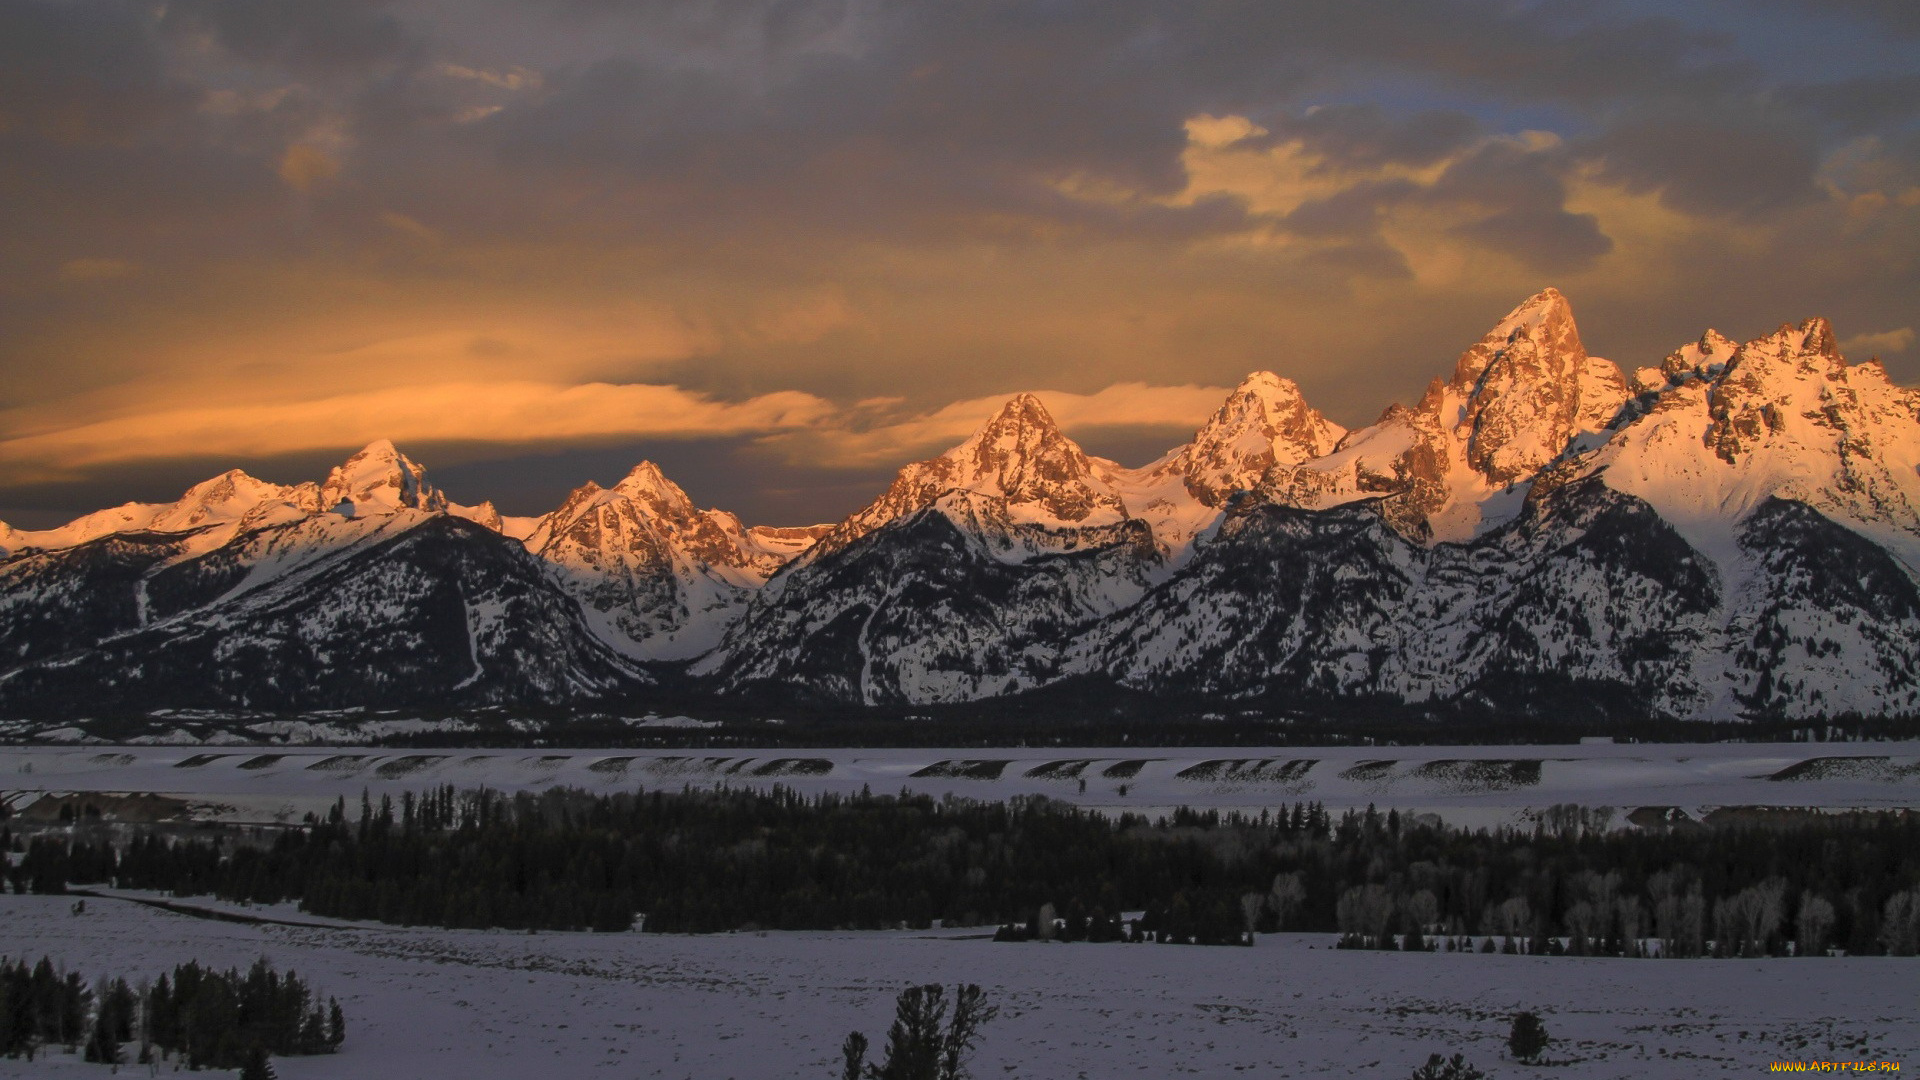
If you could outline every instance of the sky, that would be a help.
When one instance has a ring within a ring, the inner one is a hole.
[[[372,438],[393,438],[457,500],[538,514],[587,478],[610,484],[643,457],[656,460],[698,500],[771,525],[837,519],[869,500],[898,466],[956,443],[1012,393],[1035,390],[1088,449],[1136,466],[1183,440],[1249,370],[1287,375],[1332,419],[1357,427],[1421,388],[1516,303],[1549,284],[1570,296],[1588,348],[1631,371],[1714,327],[1742,341],[1815,314],[1831,317],[1850,360],[1880,355],[1897,382],[1920,383],[1920,5],[1906,0],[1234,0],[0,0],[0,520],[37,528],[122,500],[170,501],[190,483],[235,466],[281,483],[315,478]]]

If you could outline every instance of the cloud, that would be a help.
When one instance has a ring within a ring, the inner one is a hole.
[[[1424,110],[1396,116],[1375,103],[1335,103],[1311,107],[1296,115],[1282,115],[1264,122],[1269,132],[1255,141],[1269,145],[1294,139],[1332,165],[1344,168],[1373,168],[1393,164],[1421,167],[1438,162],[1469,146],[1482,132],[1478,120],[1457,110]]]
[[[1920,139],[1912,132],[1920,61],[1900,50],[1907,0],[1752,0],[1737,27],[1714,5],[1517,0],[1059,0],[1042,4],[929,0],[337,0],[90,0],[0,1],[0,365],[11,411],[45,433],[143,413],[320,399],[390,384],[670,385],[719,403],[793,391],[827,400],[908,399],[823,419],[822,460],[938,450],[978,418],[940,425],[944,405],[1039,382],[1091,398],[1118,384],[1216,386],[1255,366],[1282,369],[1349,424],[1411,393],[1516,300],[1551,280],[1578,297],[1586,340],[1613,356],[1651,361],[1710,322],[1738,335],[1817,311],[1858,327],[1920,326]],[[1889,360],[1895,379],[1920,378],[1919,349]],[[109,258],[139,269],[118,279],[76,260]]]
[[[1566,175],[1573,164],[1560,140],[1548,134],[1474,135],[1471,124],[1450,125],[1436,138],[1390,149],[1406,129],[1371,110],[1340,110],[1337,121],[1303,133],[1279,135],[1239,117],[1196,117],[1189,121],[1188,170],[1193,182],[1183,198],[1226,194],[1242,200],[1254,216],[1270,220],[1269,243],[1296,250],[1308,262],[1356,278],[1394,279],[1414,276],[1408,256],[1469,248],[1505,256],[1536,272],[1553,273],[1588,269],[1614,248],[1595,215],[1569,210]],[[1277,122],[1279,132],[1298,132],[1300,121]],[[1314,122],[1323,109],[1303,118]]]
[[[1804,11],[1821,17],[1857,20],[1878,32],[1889,32],[1902,37],[1920,37],[1920,7],[1907,0],[1751,0],[1756,6]]]
[[[1900,125],[1920,112],[1920,74],[1863,76],[1833,81],[1792,85],[1781,88],[1772,95],[1783,104],[1804,109],[1835,124],[1839,131],[1850,134]]]
[[[320,185],[337,177],[340,171],[340,161],[320,148],[304,143],[296,143],[288,148],[281,158],[277,173],[290,186],[302,192],[310,192]]]
[[[60,265],[57,276],[61,282],[84,283],[104,281],[127,277],[137,271],[137,265],[125,259],[97,257],[71,258]]]
[[[1822,155],[1814,132],[1794,117],[1743,105],[1719,110],[1668,110],[1631,117],[1578,144],[1576,154],[1599,165],[1601,177],[1633,190],[1658,192],[1663,201],[1676,209],[1698,215],[1759,215],[1809,204],[1824,197],[1816,181]]]
[[[835,415],[831,404],[815,396],[786,390],[730,403],[668,385],[598,383],[563,385],[528,382],[486,382],[402,386],[304,401],[176,407],[0,439],[0,473],[14,483],[74,475],[94,466],[179,457],[258,457],[356,445],[382,437],[405,443],[456,441],[505,444],[565,443],[618,438],[690,439],[752,434],[817,426]]]
[[[1846,354],[1876,354],[1905,352],[1914,342],[1917,333],[1910,326],[1882,332],[1862,334],[1849,337],[1840,342],[1840,350]]]
[[[63,4],[33,0],[12,0],[0,6],[0,135],[39,137],[59,145],[123,144],[147,134],[192,107],[196,96],[192,87],[168,76],[166,59],[143,9],[130,3]]]
[[[863,425],[858,427],[830,427],[782,432],[764,437],[760,442],[790,461],[806,461],[822,467],[849,468],[904,461],[942,451],[966,439],[997,413],[1013,393],[954,402],[932,411],[894,419],[896,399],[866,400],[850,419]],[[1222,387],[1190,385],[1158,386],[1140,382],[1113,384],[1089,395],[1045,390],[1035,392],[1063,430],[1071,434],[1114,428],[1196,428],[1212,414],[1231,391]]]
[[[401,20],[388,10],[387,0],[329,0],[323,4],[301,0],[171,0],[163,9],[162,28],[180,34],[205,33],[232,55],[248,62],[310,73],[352,72],[395,61],[408,52],[412,45]]]
[[[537,89],[542,85],[543,79],[539,72],[516,64],[504,71],[496,71],[443,62],[435,69],[441,74],[451,78],[479,82],[497,88],[516,91],[526,89]]]

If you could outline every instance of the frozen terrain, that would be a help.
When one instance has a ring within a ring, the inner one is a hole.
[[[843,1035],[855,1028],[882,1042],[896,991],[913,982],[979,982],[1003,1012],[986,1030],[972,1073],[987,1078],[1406,1076],[1432,1052],[1461,1052],[1496,1079],[1543,1075],[1502,1057],[1509,1015],[1523,1007],[1540,1013],[1555,1041],[1547,1053],[1563,1080],[1758,1075],[1775,1059],[1920,1061],[1920,1026],[1914,1019],[1915,961],[1883,958],[1666,961],[1332,951],[1330,935],[1271,935],[1250,949],[1160,946],[999,944],[962,932],[740,934],[700,937],[309,928],[212,922],[102,898],[76,917],[62,897],[0,895],[0,953],[55,957],[91,978],[109,973],[153,976],[186,959],[243,967],[262,954],[342,1000],[350,1033],[340,1056],[276,1060],[284,1080],[381,1076],[483,1080],[532,1077],[831,1078]],[[57,1052],[34,1063],[0,1058],[0,1076],[107,1077],[108,1069]]]
[[[1564,802],[1621,808],[1676,807],[1695,817],[1726,807],[1897,808],[1920,804],[1920,743],[1614,744],[1455,747],[807,749],[755,750],[368,749],[299,747],[0,747],[0,798],[30,817],[55,814],[61,799],[43,797],[71,793],[141,793],[178,797],[170,809],[147,802],[139,814],[257,822],[289,821],[368,790],[374,797],[446,784],[517,792],[566,785],[600,792],[783,785],[803,793],[907,790],[982,799],[1037,795],[1110,811],[1164,812],[1179,806],[1253,809],[1304,800],[1321,802],[1334,811],[1367,805],[1433,813],[1464,824],[1495,824]]]

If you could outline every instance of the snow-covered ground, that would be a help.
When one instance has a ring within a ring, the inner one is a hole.
[[[1461,824],[1488,824],[1522,819],[1528,812],[1563,803],[1622,808],[1677,807],[1697,816],[1718,807],[1892,808],[1920,805],[1920,743],[1669,744],[1469,747],[964,749],[432,750],[258,747],[0,747],[0,796],[18,811],[49,793],[136,792],[178,796],[196,818],[262,822],[293,820],[344,795],[354,805],[363,789],[377,796],[444,784],[512,791],[567,785],[602,791],[786,785],[804,793],[908,790],[986,799],[1039,794],[1099,809],[1165,812],[1176,806],[1256,809],[1301,800],[1320,801],[1335,810],[1369,805],[1438,814]]]
[[[979,982],[1003,1014],[986,1028],[973,1075],[1059,1080],[1129,1077],[1405,1077],[1432,1052],[1461,1052],[1494,1077],[1639,1078],[1758,1075],[1775,1059],[1920,1061],[1913,997],[1920,961],[1883,958],[1739,961],[1664,961],[1334,951],[1327,935],[1269,935],[1251,949],[1108,945],[998,944],[962,933],[769,933],[698,937],[303,928],[215,923],[112,900],[93,900],[75,917],[66,898],[0,895],[0,953],[51,956],[91,978],[111,972],[152,976],[186,959],[243,967],[262,954],[341,999],[350,1033],[340,1056],[276,1061],[284,1080],[381,1076],[483,1080],[547,1077],[823,1078],[836,1075],[837,1046],[855,1028],[881,1044],[897,991],[914,982]],[[1546,1071],[1505,1061],[1502,1047],[1512,1012],[1537,1010],[1555,1040],[1547,1056],[1568,1063]],[[0,1077],[107,1077],[108,1069],[57,1053],[34,1063],[0,1058]]]

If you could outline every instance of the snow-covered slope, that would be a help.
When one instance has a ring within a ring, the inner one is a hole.
[[[1608,485],[1646,500],[1702,550],[1724,560],[1733,549],[1734,530],[1769,497],[1801,502],[1894,552],[1910,569],[1920,569],[1920,391],[1893,385],[1878,362],[1848,365],[1837,351],[1831,328],[1824,319],[1811,319],[1735,348],[1710,330],[1714,352],[1701,357],[1699,345],[1677,351],[1661,369],[1668,378],[1642,406],[1646,412],[1582,464],[1605,475]]]
[[[1308,405],[1295,382],[1261,370],[1248,375],[1190,441],[1140,470],[1114,470],[1111,474],[1132,512],[1150,525],[1155,539],[1172,564],[1181,564],[1190,553],[1193,541],[1216,525],[1231,494],[1256,488],[1271,469],[1300,465],[1325,456],[1338,445],[1347,432]]]
[[[589,483],[541,518],[503,518],[491,504],[457,506],[389,442],[374,442],[319,482],[283,486],[228,472],[165,504],[129,504],[38,533],[0,529],[0,709],[73,709],[220,704],[271,708],[425,700],[538,701],[645,693],[662,672],[686,674],[710,693],[783,703],[911,705],[981,701],[1048,687],[1294,710],[1398,709],[1425,713],[1711,717],[1920,713],[1920,391],[1893,385],[1877,362],[1849,366],[1818,318],[1739,345],[1712,330],[1628,378],[1585,351],[1567,298],[1549,288],[1513,309],[1412,406],[1392,405],[1375,424],[1348,433],[1313,409],[1290,380],[1252,373],[1188,442],[1137,470],[1085,454],[1032,394],[1017,395],[953,450],[903,468],[879,498],[835,526],[749,529],[727,512],[701,508],[648,462],[609,489]]]
[[[697,509],[689,497],[651,462],[643,462],[610,490],[590,483],[574,491],[559,508],[539,520],[526,541],[528,549],[549,565],[556,580],[582,603],[602,637],[631,655],[662,659],[684,659],[711,650],[753,594],[773,572],[811,545],[826,529],[748,529],[730,512]]]
[[[1260,485],[1262,493],[1273,500],[1317,510],[1365,498],[1388,496],[1387,516],[1398,528],[1423,541],[1464,540],[1512,518],[1533,475],[1560,456],[1578,436],[1605,430],[1629,397],[1626,383],[1613,363],[1586,355],[1568,302],[1556,289],[1546,289],[1521,304],[1460,357],[1450,380],[1435,380],[1415,407],[1391,406],[1373,426],[1350,433],[1333,453],[1301,463],[1277,463]]]
[[[1064,435],[1039,399],[1028,393],[1015,396],[968,439],[938,457],[905,466],[884,494],[828,532],[802,561],[809,561],[841,550],[877,530],[947,501],[950,516],[998,557],[1009,562],[1109,541],[1130,516],[1113,474],[1118,466],[1090,457]]]
[[[1878,364],[1846,365],[1821,319],[1737,347],[1713,332],[1635,377],[1642,393],[1628,407],[1607,371],[1582,360],[1570,325],[1553,331],[1563,306],[1547,295],[1538,341],[1513,332],[1505,352],[1482,341],[1416,410],[1402,410],[1293,476],[1361,475],[1372,499],[1335,489],[1325,510],[1289,509],[1285,500],[1244,499],[1191,565],[1137,606],[1089,632],[1066,671],[1093,672],[1160,695],[1264,699],[1287,707],[1324,708],[1364,700],[1555,715],[1583,710],[1692,717],[1920,714],[1920,599],[1913,559],[1920,520],[1920,392],[1891,386]],[[1490,491],[1503,479],[1511,511],[1494,521]],[[1500,371],[1517,351],[1531,382]],[[1422,480],[1437,475],[1448,483],[1422,491]],[[1413,528],[1424,505],[1432,530]],[[1548,394],[1543,382],[1576,392]]]
[[[692,669],[734,693],[890,704],[965,701],[1031,689],[1055,678],[1060,658],[1077,630],[1139,599],[1161,561],[1148,523],[1130,515],[1117,465],[1090,457],[1062,433],[1037,397],[1016,395],[969,439],[939,457],[904,467],[884,495],[837,526],[763,589],[720,647]]]

